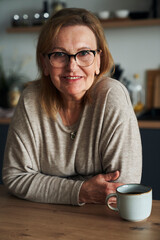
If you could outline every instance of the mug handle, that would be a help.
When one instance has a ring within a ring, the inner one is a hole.
[[[109,208],[112,210],[117,211],[119,211],[117,207],[113,207],[109,204],[108,200],[109,202],[109,198],[114,197],[118,198],[117,197],[117,194],[116,193],[113,193],[109,194],[106,198],[105,203],[108,207]]]

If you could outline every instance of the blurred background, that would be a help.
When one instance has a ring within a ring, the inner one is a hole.
[[[0,0],[0,64],[1,70],[0,74],[7,79],[10,89],[20,88],[22,83],[34,80],[38,77],[35,56],[36,47],[39,30],[34,29],[27,31],[8,31],[12,27],[16,28],[21,27],[29,28],[32,26],[36,27],[43,23],[53,12],[58,10],[63,7],[75,7],[86,8],[94,13],[103,21],[112,21],[115,19],[120,21],[128,19],[137,20],[137,18],[142,20],[144,19],[148,20],[160,17],[160,0],[86,0],[58,0],[50,0],[46,1],[40,0],[29,0],[25,1],[19,0]],[[151,69],[155,69],[160,67],[160,23],[155,25],[129,26],[124,27],[120,26],[108,27],[104,27],[106,38],[117,68],[117,73],[114,77],[123,81],[126,85],[134,80],[136,75],[136,77],[143,90],[142,95],[142,101],[145,102],[145,94],[146,70]],[[120,15],[116,15],[117,10],[126,10],[128,11],[127,15]],[[48,15],[41,16],[47,11]],[[134,15],[134,13],[139,13],[139,15]],[[4,106],[0,102],[0,106]]]

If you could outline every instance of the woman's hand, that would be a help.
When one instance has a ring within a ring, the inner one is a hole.
[[[116,172],[105,174],[99,174],[84,182],[81,188],[79,196],[79,202],[88,203],[97,203],[104,204],[105,202],[106,196],[111,193],[116,192],[116,188],[121,185],[124,185],[121,183],[117,183],[111,182],[116,180],[119,178],[120,172],[118,171],[114,171]],[[111,202],[115,201],[113,199],[113,198],[110,198]]]

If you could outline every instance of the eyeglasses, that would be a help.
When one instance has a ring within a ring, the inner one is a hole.
[[[86,67],[91,65],[94,61],[94,58],[97,52],[101,52],[101,50],[83,50],[81,51],[80,51],[75,54],[68,54],[64,52],[53,52],[48,54],[48,57],[52,66],[57,68],[61,68],[66,66],[69,62],[71,57],[74,57],[75,60],[78,65],[82,67]]]

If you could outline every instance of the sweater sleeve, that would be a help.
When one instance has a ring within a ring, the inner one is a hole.
[[[117,182],[128,183],[139,183],[141,179],[142,167],[142,155],[141,140],[138,126],[136,117],[133,110],[128,92],[123,85],[117,83],[117,85],[110,89],[107,95],[106,100],[104,119],[103,124],[102,139],[100,147],[101,151],[102,162],[103,168],[105,172],[112,172],[116,170],[120,170],[120,176]]]
[[[41,168],[40,154],[37,148],[37,140],[35,137],[31,122],[29,120],[24,107],[23,98],[21,98],[9,129],[5,151],[4,157],[3,172],[3,181],[9,191],[13,194],[20,198],[26,199],[31,201],[47,203],[79,205],[79,192],[83,181],[77,180],[67,179],[67,177],[54,176],[43,172]],[[42,145],[43,148],[43,142]]]
[[[37,163],[36,162],[37,160],[34,155],[32,146],[33,142],[29,144],[25,142],[22,136],[18,136],[18,134],[11,129],[9,131],[7,143],[5,153],[3,171],[3,181],[6,186],[10,192],[18,197],[32,201],[45,203],[66,204],[79,205],[78,201],[79,197],[79,191],[83,181],[78,181],[70,180],[66,178],[55,176],[50,176],[41,172]]]

